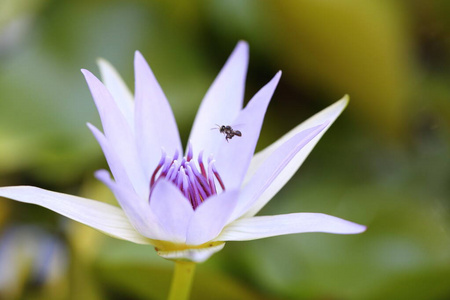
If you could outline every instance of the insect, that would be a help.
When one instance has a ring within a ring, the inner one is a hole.
[[[222,126],[215,124],[218,126],[219,132],[225,135],[225,138],[227,142],[235,136],[237,136],[241,137],[242,135],[241,131],[237,130],[234,130],[231,126],[227,125],[220,125]]]

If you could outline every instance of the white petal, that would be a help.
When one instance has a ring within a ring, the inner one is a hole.
[[[30,186],[16,186],[12,187],[4,187],[0,188],[0,196],[26,203],[36,204],[47,208],[67,217],[96,229],[116,238],[127,240],[139,244],[150,244],[150,241],[136,231],[120,208],[101,202],[84,198],[50,191]]]
[[[134,188],[135,192],[143,199],[147,199],[149,192],[148,180],[146,180],[141,168],[140,167],[135,155],[122,157],[119,156],[116,150],[110,142],[96,127],[89,123],[88,126],[97,140],[104,154],[113,175],[118,184],[122,186],[126,186],[128,188]],[[134,148],[131,145],[130,148]]]
[[[132,94],[118,73],[112,65],[107,61],[103,59],[98,59],[97,63],[100,69],[102,80],[105,85],[112,95],[118,107],[127,121],[130,127],[134,130],[134,103]]]
[[[169,156],[173,155],[177,149],[179,153],[182,153],[181,143],[178,130],[174,116],[170,106],[163,92],[152,71],[140,52],[136,51],[135,56],[135,79],[136,83],[135,94],[135,123],[136,141],[142,163],[146,176],[149,180],[161,157],[161,149],[163,147]]]
[[[153,239],[160,239],[162,235],[159,227],[152,214],[148,200],[143,202],[133,190],[117,183],[112,180],[108,171],[104,170],[100,170],[95,173],[95,177],[102,182],[112,191],[126,215],[130,222],[138,232],[147,237]]]
[[[187,235],[186,244],[191,245],[199,245],[207,242],[216,237],[227,223],[236,205],[239,195],[238,191],[227,191],[209,198],[196,209],[194,215],[189,224]]]
[[[186,199],[179,189],[172,183],[163,179],[159,179],[153,188],[151,194],[150,203],[150,207],[160,228],[164,233],[164,235],[161,239],[175,243],[185,243],[188,225],[194,213],[193,209],[187,198]]]
[[[236,208],[233,214],[233,219],[237,219],[247,212],[250,207],[265,205],[266,203],[260,203],[262,194],[269,188],[283,170],[288,167],[292,160],[297,154],[303,148],[323,130],[328,124],[326,123],[305,130],[298,133],[275,150],[271,154],[268,159],[263,162],[258,170],[248,183],[244,186],[239,196],[240,199]]]
[[[96,139],[101,148],[106,160],[113,175],[116,181],[120,184],[126,186],[131,187],[133,186],[123,165],[120,159],[106,139],[100,130],[93,125],[87,122],[88,129],[89,128]]]
[[[167,251],[157,250],[157,254],[164,258],[171,260],[183,260],[190,261],[198,263],[201,263],[207,260],[210,256],[219,251],[222,250],[226,243],[219,243],[221,244],[214,243],[209,247],[194,249],[190,249],[175,251]]]
[[[262,164],[274,151],[288,140],[298,133],[304,130],[324,123],[329,122],[327,127],[298,152],[288,165],[277,177],[267,189],[263,193],[255,204],[245,215],[246,217],[253,216],[278,192],[295,173],[299,168],[320,139],[348,104],[348,96],[346,95],[339,101],[316,114],[293,129],[269,146],[255,155],[252,160],[244,181],[244,185],[248,182]]]
[[[210,130],[217,125],[230,125],[237,116],[243,106],[244,93],[245,89],[245,80],[247,72],[249,53],[249,48],[246,42],[240,41],[237,45],[224,66],[209,89],[202,101],[194,122],[189,139],[192,143],[194,147],[194,157],[203,149],[206,155],[217,152],[219,138],[224,139],[216,130]]]
[[[140,195],[145,195],[148,190],[141,163],[139,161],[134,136],[132,131],[108,90],[93,74],[86,70],[82,70],[88,84],[99,113],[106,138],[110,147],[116,154],[125,168],[129,178]]]
[[[215,240],[218,241],[241,241],[258,239],[281,235],[311,232],[319,232],[339,234],[357,234],[365,231],[367,227],[329,215],[318,213],[294,213],[292,214],[270,216],[265,216],[246,218],[237,220],[229,224]]]

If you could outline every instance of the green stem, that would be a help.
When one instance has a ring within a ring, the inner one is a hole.
[[[175,269],[168,300],[185,300],[189,299],[190,292],[195,270],[195,263],[191,262],[175,261]]]

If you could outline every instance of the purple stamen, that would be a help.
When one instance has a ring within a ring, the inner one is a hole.
[[[212,192],[210,189],[207,179],[206,175],[204,176],[201,174],[199,172],[194,166],[192,169],[197,180],[203,190],[208,194],[212,194]]]
[[[160,177],[166,177],[168,173],[169,169],[172,165],[173,161],[167,156],[165,158],[164,166],[161,172]]]
[[[189,195],[190,185],[189,187],[187,176],[184,169],[181,170],[182,185],[184,192],[185,197],[189,199]]]
[[[165,160],[165,154],[164,150],[162,150],[162,154],[161,159],[156,168],[151,178],[150,184],[150,188],[152,188],[154,184],[156,175],[163,165]]]
[[[184,193],[183,186],[182,187],[183,180],[181,174],[181,172],[178,172],[176,176],[176,184],[179,189]]]
[[[202,187],[198,180],[196,180],[197,178],[194,173],[192,168],[189,165],[187,169],[190,181],[195,193],[197,205],[199,205],[202,201],[208,197],[206,192],[205,191]]]
[[[197,187],[197,183],[194,179],[195,177],[190,166],[188,165],[186,171],[187,169],[187,178],[189,179],[191,190],[190,188],[191,198],[191,203],[194,209],[201,203],[201,197],[206,197],[206,195],[203,190]]]
[[[186,154],[187,161],[188,161],[192,160],[193,156],[193,150],[191,142],[189,142],[188,145],[187,156]]]
[[[174,158],[173,156],[173,161],[177,160],[179,155],[179,153],[178,148],[176,151],[175,149]]]
[[[214,181],[214,175],[212,169],[212,165],[214,161],[212,159],[210,163],[209,161],[208,170],[208,182],[210,187],[213,192],[213,194],[217,194],[217,192]]]
[[[161,158],[150,179],[150,196],[154,186],[159,179],[163,178],[175,184],[191,204],[194,210],[210,197],[218,193],[216,186],[216,181],[220,185],[222,193],[225,189],[224,184],[215,166],[212,155],[208,157],[206,164],[203,159],[203,150],[199,153],[197,162],[193,157],[193,149],[190,142],[188,145],[186,156],[178,160],[179,155],[178,151],[175,151],[173,158],[168,157],[163,149]]]
[[[224,192],[225,188],[225,187],[223,182],[216,168],[214,163],[212,163],[212,170],[221,187]]]
[[[203,161],[203,151],[202,151],[199,153],[198,160],[202,175],[205,177],[206,177],[206,172]]]
[[[183,157],[183,158],[180,164],[181,166],[185,167],[186,162],[186,158]]]
[[[178,170],[178,165],[177,161],[174,161],[169,169],[168,173],[166,177],[169,181],[173,181],[176,177]]]

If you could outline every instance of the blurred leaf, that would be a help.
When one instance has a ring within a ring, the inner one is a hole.
[[[408,109],[408,90],[412,84],[412,58],[409,38],[402,6],[392,1],[360,1],[356,0],[334,1],[294,0],[296,1],[276,1],[272,2],[277,34],[273,36],[274,41],[270,45],[276,54],[276,59],[282,63],[281,67],[287,71],[285,78],[295,85],[301,83],[305,86],[314,85],[317,89],[325,87],[332,91],[333,99],[337,99],[343,94],[347,93],[351,95],[352,103],[349,107],[362,124],[368,123],[376,133],[380,133],[384,136],[398,137],[404,130],[406,113]]]
[[[171,277],[173,272],[173,262],[167,261],[157,256],[153,248],[148,246],[135,245],[118,241],[111,241],[107,252],[101,258],[97,265],[98,275],[111,295],[126,299],[130,298],[143,299],[166,299],[169,291]],[[224,274],[217,270],[207,268],[208,263],[197,266],[193,286],[191,299],[274,299],[255,292],[245,285]]]
[[[383,289],[374,288],[371,294],[366,296],[368,300],[374,299],[390,299],[394,298],[399,300],[420,299],[426,300],[429,299],[446,299],[450,293],[450,288],[448,285],[448,278],[450,278],[450,266],[441,266],[443,267],[437,266],[432,268],[409,273],[388,282]]]
[[[3,227],[6,221],[9,216],[10,208],[9,201],[7,201],[3,199],[1,199],[0,202],[0,231],[1,233],[3,231]]]
[[[2,28],[8,23],[12,21],[25,15],[29,15],[37,12],[48,0],[3,0],[0,3],[0,33]]]
[[[288,236],[244,243],[229,243],[222,253],[231,255],[224,260],[224,264],[240,264],[242,269],[246,269],[245,278],[261,288],[267,289],[272,293],[294,298],[319,299],[325,298],[350,299],[384,299],[392,296],[396,299],[428,299],[422,291],[429,290],[431,295],[444,295],[450,291],[444,277],[440,280],[424,280],[430,276],[438,279],[440,275],[450,272],[450,238],[442,228],[449,228],[448,222],[443,214],[437,214],[434,207],[421,202],[412,193],[375,186],[349,187],[341,184],[333,185],[328,182],[323,182],[315,185],[310,182],[304,187],[303,184],[291,185],[272,201],[273,203],[263,211],[261,215],[304,211],[311,212],[323,212],[367,225],[369,230],[361,235],[349,236],[332,235],[316,233]],[[394,286],[393,282],[410,283]],[[234,257],[233,253],[239,253],[239,257]]]

